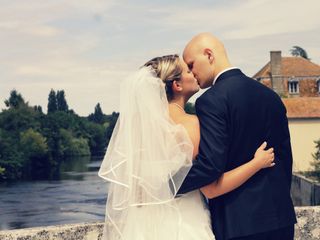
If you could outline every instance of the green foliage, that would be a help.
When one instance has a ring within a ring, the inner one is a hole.
[[[293,46],[291,50],[290,48],[290,52],[292,56],[299,56],[304,58],[308,60],[311,60],[308,56],[307,52],[302,48],[298,46]]]
[[[47,111],[48,113],[52,113],[56,111],[57,111],[58,107],[57,104],[57,100],[55,91],[52,88],[51,90],[48,97],[48,104],[47,109],[48,107]]]
[[[21,94],[19,94],[15,89],[10,92],[10,96],[9,99],[8,99],[4,101],[5,105],[9,108],[19,108],[21,106],[27,105],[26,104]]]
[[[68,106],[67,102],[65,98],[65,95],[64,90],[59,91],[58,89],[56,96],[57,104],[57,110],[59,111],[63,111],[67,112],[68,110]]]
[[[108,144],[112,135],[113,131],[119,116],[119,113],[113,112],[109,117],[108,115],[109,123],[109,128],[108,126],[106,134],[107,144]]]
[[[98,103],[95,107],[94,113],[89,115],[88,118],[89,120],[100,124],[104,122],[104,115],[100,106],[100,103]]]
[[[316,152],[312,154],[313,158],[314,158],[314,162],[312,164],[314,167],[316,172],[317,171],[319,174],[320,176],[320,139],[316,141],[313,142],[316,144]]]
[[[101,110],[100,105],[96,105],[95,114],[98,116],[97,121],[89,121],[88,118],[79,116],[72,110],[68,110],[68,106],[65,100],[65,95],[63,90],[56,92],[51,89],[48,100],[48,114],[44,114],[40,106],[29,106],[24,101],[21,95],[16,91],[11,91],[9,99],[6,100],[8,109],[3,110],[0,114],[0,179],[48,179],[58,175],[59,170],[63,161],[68,161],[69,157],[80,156],[103,155],[115,124],[118,114],[104,115]]]
[[[73,136],[71,131],[61,128],[60,131],[60,139],[61,149],[63,157],[77,156],[90,155],[90,149],[88,143],[88,139],[82,138],[83,137],[77,138]]]
[[[185,108],[186,113],[191,114],[196,114],[195,105],[192,103],[188,103],[190,102],[186,103]]]
[[[35,107],[34,105],[34,111],[41,113],[43,113],[42,108],[40,105],[36,105]]]
[[[48,150],[48,146],[46,142],[46,138],[42,136],[42,134],[30,128],[20,134],[20,150],[23,154],[24,162],[24,166],[23,172],[24,178],[44,178],[48,172],[49,163]]]
[[[25,155],[29,157],[43,156],[47,154],[48,150],[48,145],[47,147],[46,139],[38,132],[30,128],[20,134],[20,142],[23,149]]]
[[[279,94],[280,98],[288,98],[288,94],[286,93],[279,93],[278,96]]]
[[[0,165],[0,179],[1,179],[3,175],[4,177],[5,169],[6,168],[2,168]]]
[[[107,143],[106,132],[107,128],[106,128],[102,125],[97,124],[90,122],[84,122],[83,127],[83,131],[84,131],[86,135],[84,136],[87,137],[89,140],[89,142],[88,142],[91,152],[95,154],[95,155],[103,153]]]
[[[5,171],[4,172],[1,176],[1,179],[7,179],[9,180],[22,178],[23,166],[22,158],[21,154],[15,153],[11,154],[13,155],[6,156],[6,158],[4,159],[0,159],[0,164],[4,167]]]
[[[13,179],[20,178],[22,177],[23,167],[23,163],[25,159],[23,157],[23,153],[19,150],[19,146],[17,143],[15,135],[12,135],[11,132],[4,130],[0,128],[0,166],[6,170],[1,174],[0,179]]]

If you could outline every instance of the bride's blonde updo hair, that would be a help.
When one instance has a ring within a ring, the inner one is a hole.
[[[156,76],[162,80],[165,84],[166,93],[168,101],[170,101],[174,98],[174,94],[172,88],[173,81],[178,81],[181,79],[182,69],[180,63],[179,55],[175,54],[173,55],[168,55],[151,59],[151,60],[144,64],[144,66],[148,67],[149,65],[155,72]]]

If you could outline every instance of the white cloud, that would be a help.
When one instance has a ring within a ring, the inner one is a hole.
[[[59,29],[54,27],[48,26],[43,26],[39,25],[41,26],[34,26],[30,28],[26,28],[21,31],[24,32],[28,34],[31,34],[36,36],[47,37],[52,37],[57,36],[63,32]]]
[[[79,115],[86,115],[93,111],[95,105],[100,102],[105,113],[110,113],[118,108],[119,85],[131,69],[124,64],[120,66],[109,64],[109,67],[101,66],[98,64],[84,66],[79,64],[77,68],[68,69],[62,72],[54,71],[50,69],[46,69],[27,67],[23,68],[23,81],[13,82],[7,81],[0,84],[3,99],[8,97],[10,91],[14,88],[20,92],[31,105],[42,105],[44,111],[46,110],[48,94],[51,88],[57,90],[64,89],[66,93],[68,103],[71,109],[72,107]]]
[[[92,50],[98,46],[101,40],[91,21],[95,15],[104,13],[113,5],[114,1],[44,1],[31,0],[26,4],[22,4],[18,1],[11,1],[0,9],[0,35],[3,50],[0,56],[1,70],[0,74],[1,106],[4,107],[3,100],[8,96],[10,91],[14,88],[21,92],[27,101],[31,104],[41,104],[46,110],[47,95],[51,89],[65,89],[69,98],[69,105],[79,113],[85,115],[93,110],[94,106],[98,100],[104,101],[101,89],[106,92],[115,85],[109,79],[119,79],[121,74],[115,70],[113,65],[105,61],[96,60],[94,56],[90,56]],[[112,111],[110,104],[105,104],[107,112]],[[91,94],[91,98],[84,98],[87,92]],[[89,25],[84,28],[82,24]],[[125,69],[125,65],[121,66]]]
[[[155,56],[181,52],[186,42],[196,33],[203,31],[211,31],[223,39],[229,51],[233,63],[252,74],[265,64],[269,57],[269,51],[273,49],[285,51],[296,44],[306,48],[310,56],[316,63],[320,61],[320,55],[318,46],[319,38],[315,32],[319,29],[320,23],[317,19],[318,1],[312,0],[303,2],[286,0],[279,2],[275,0],[258,1],[254,0],[220,2],[218,6],[214,1],[200,1],[184,4],[174,2],[170,3],[140,1],[140,4],[126,0],[118,1],[88,0],[29,0],[27,4],[21,4],[21,1],[14,0],[5,2],[0,9],[0,32],[1,44],[0,67],[0,108],[5,106],[2,102],[8,96],[11,89],[16,88],[32,104],[40,104],[46,109],[47,96],[51,88],[65,90],[70,107],[83,116],[92,112],[95,104],[99,101],[106,114],[118,109],[119,84],[129,72]]]
[[[320,7],[320,2],[316,0],[303,1],[293,0],[285,0],[281,1],[273,0],[249,0],[245,1],[241,1],[236,4],[227,6],[221,5],[217,8],[213,7],[200,7],[194,6],[191,11],[182,6],[178,6],[174,8],[170,8],[167,12],[165,20],[167,25],[181,30],[187,28],[193,31],[199,32],[204,31],[214,31],[225,39],[238,39],[251,38],[268,35],[313,30],[319,30],[320,26],[318,19],[318,11]]]

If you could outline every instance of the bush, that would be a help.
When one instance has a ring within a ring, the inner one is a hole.
[[[42,135],[42,134],[32,129],[28,129],[20,134],[20,150],[23,154],[23,169],[24,167],[23,174],[24,178],[28,178],[39,179],[43,178],[49,173],[50,169],[49,159],[48,152],[48,146],[46,140]]]
[[[87,139],[80,137],[81,138],[76,138],[71,134],[73,133],[65,129],[60,129],[61,143],[61,147],[63,155],[63,157],[78,156],[90,155],[90,151]]]
[[[103,114],[99,104],[96,107],[93,121],[89,121],[88,117],[79,117],[73,110],[69,110],[67,103],[64,97],[64,91],[58,91],[58,100],[53,98],[53,91],[51,91],[52,98],[52,102],[58,101],[56,110],[54,106],[48,114],[44,114],[40,106],[29,106],[18,92],[14,90],[5,102],[8,108],[0,112],[0,179],[49,179],[59,175],[59,169],[64,158],[79,156],[89,156],[93,154],[103,155],[105,151],[108,140],[111,135],[118,114],[106,115]]]
[[[320,178],[320,139],[316,141],[313,142],[316,144],[316,152],[313,154],[312,155],[314,159],[314,162],[312,164],[314,168],[316,178],[317,176],[319,180]]]

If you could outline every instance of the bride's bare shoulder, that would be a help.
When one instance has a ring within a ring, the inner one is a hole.
[[[193,158],[194,157],[197,155],[198,151],[199,144],[200,140],[200,125],[197,116],[193,115],[186,115],[182,124],[185,128],[194,146]]]
[[[196,115],[186,114],[181,122],[181,124],[185,126],[189,131],[194,132],[194,131],[198,131],[200,126],[198,118]]]
[[[182,124],[184,127],[189,128],[198,128],[199,126],[199,121],[196,115],[188,114],[179,112],[169,108],[169,114],[171,118],[174,122],[178,124]]]
[[[199,120],[197,116],[192,114],[186,114],[184,117],[184,121],[188,124],[195,125],[199,125]]]

